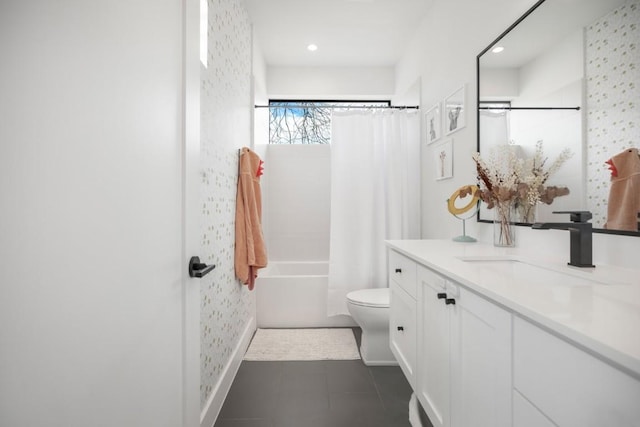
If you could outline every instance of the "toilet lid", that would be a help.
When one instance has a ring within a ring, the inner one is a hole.
[[[352,303],[357,305],[373,307],[389,307],[390,300],[389,289],[387,288],[378,288],[374,289],[364,289],[351,292],[347,294],[347,300]]]

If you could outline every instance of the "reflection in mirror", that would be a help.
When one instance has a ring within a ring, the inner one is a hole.
[[[595,231],[640,235],[637,216],[640,209],[640,158],[625,164],[624,176],[612,177],[619,154],[631,148],[640,148],[640,18],[640,0],[542,0],[478,56],[478,150],[483,157],[489,156],[493,147],[508,145],[522,160],[535,155],[537,145],[542,144],[548,166],[568,147],[573,155],[545,184],[570,188],[570,194],[555,198],[551,204],[537,203],[532,217],[517,219],[524,224],[539,221],[565,221],[551,211],[588,210],[592,212]],[[493,214],[483,202],[479,215],[480,220],[492,220]],[[611,220],[625,210],[626,224]],[[631,216],[636,222],[630,224]]]

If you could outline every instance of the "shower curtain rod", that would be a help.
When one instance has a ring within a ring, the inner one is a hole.
[[[285,105],[255,105],[254,108],[301,108],[312,109],[321,108],[340,109],[338,108],[347,109],[399,109],[403,110],[410,109],[419,109],[419,106],[369,106],[359,105],[349,106],[336,104],[318,105],[292,104]]]
[[[574,110],[579,111],[581,107],[517,107],[497,106],[492,107],[478,107],[479,110]]]

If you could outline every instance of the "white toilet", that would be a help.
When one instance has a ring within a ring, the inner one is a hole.
[[[347,304],[350,314],[362,330],[360,352],[364,363],[369,366],[392,365],[398,364],[390,349],[389,334],[389,314],[390,294],[388,288],[378,288],[376,289],[364,289],[351,292],[347,294]]]

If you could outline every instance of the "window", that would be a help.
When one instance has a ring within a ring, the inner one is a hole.
[[[207,69],[208,63],[207,57],[208,55],[208,0],[200,0],[200,60],[203,66]]]
[[[302,100],[272,100],[269,102],[270,116],[269,130],[270,134],[269,144],[329,144],[331,135],[331,116],[333,110],[345,110],[357,108],[376,107],[390,107],[390,101],[324,101]]]

